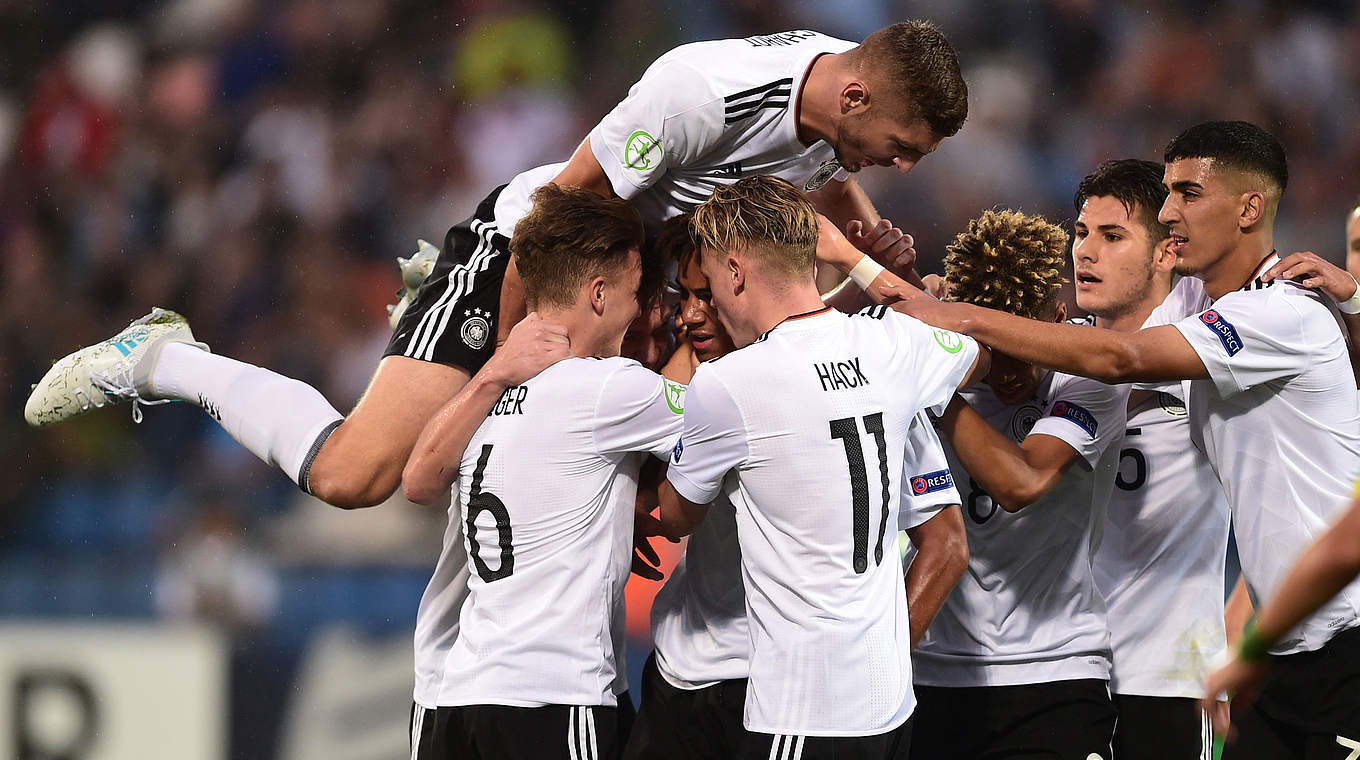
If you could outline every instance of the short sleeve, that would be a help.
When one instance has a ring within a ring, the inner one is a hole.
[[[1311,365],[1320,342],[1330,341],[1340,329],[1325,307],[1305,298],[1290,298],[1282,289],[1290,286],[1284,284],[1264,290],[1234,292],[1222,297],[1209,308],[1173,324],[1199,356],[1220,394],[1226,397],[1273,380],[1292,377],[1301,373]]]
[[[909,427],[899,522],[899,530],[906,530],[916,527],[932,518],[947,506],[963,503],[956,487],[938,436],[925,413],[918,413]]]
[[[1028,436],[1042,434],[1058,438],[1073,448],[1090,467],[1095,467],[1101,457],[1110,446],[1117,445],[1122,441],[1127,417],[1127,405],[1130,387],[1126,385],[1109,385],[1090,379],[1058,373],[1050,385],[1050,400],[1042,417],[1035,423]]]
[[[718,495],[728,471],[746,463],[749,453],[746,431],[740,411],[727,389],[708,365],[701,365],[688,388],[682,433],[673,451],[667,477],[679,494],[693,503],[709,503]]]
[[[705,76],[685,63],[663,59],[656,62],[632,88],[629,93],[590,133],[591,149],[619,197],[627,199],[651,186],[663,176],[669,167],[684,165],[705,153],[722,134],[725,126],[722,98],[712,94]]]
[[[976,359],[979,349],[975,339],[951,331],[932,327],[916,319],[889,309],[884,316],[884,321],[897,336],[896,356],[904,379],[908,378],[918,393],[918,407],[941,415]]]
[[[665,460],[677,441],[683,420],[685,386],[674,383],[635,363],[630,361],[608,376],[602,385],[595,412],[593,431],[596,447],[602,453],[648,452]]]

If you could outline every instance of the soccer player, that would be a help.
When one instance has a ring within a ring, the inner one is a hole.
[[[1123,760],[1209,759],[1211,746],[1208,718],[1198,707],[1202,676],[1225,649],[1224,585],[1229,516],[1226,500],[1206,456],[1194,447],[1182,383],[1169,383],[1151,391],[1133,391],[1102,541],[1093,563],[1094,578],[1106,602],[1112,649],[1111,690],[1118,717],[1112,754]],[[1073,249],[1077,305],[1096,316],[1095,326],[1109,327],[1111,315],[1131,314],[1142,320],[1170,294],[1175,257],[1167,250],[1168,228],[1156,219],[1167,193],[1161,183],[1163,167],[1155,162],[1129,159],[1105,163],[1079,185]]]
[[[819,228],[813,209],[794,186],[774,178],[754,177],[719,190],[694,212],[693,225],[714,308],[738,351],[698,366],[687,396],[685,426],[660,492],[662,521],[672,537],[692,533],[721,493],[734,505],[750,634],[749,673],[743,718],[747,734],[740,756],[753,758],[906,757],[913,709],[906,595],[896,542],[908,428],[919,411],[944,404],[958,388],[986,368],[973,341],[935,330],[878,306],[850,317],[824,306],[813,279]]]
[[[625,759],[686,758],[695,760],[737,756],[746,735],[742,722],[749,664],[749,629],[742,583],[735,508],[721,493],[688,541],[685,554],[657,595],[652,610],[652,631],[656,649],[644,667],[641,705],[624,755]],[[921,458],[906,464],[900,523],[918,552],[906,576],[911,645],[915,645],[967,565],[967,544],[959,508],[960,501],[933,429],[923,415],[910,427],[908,450]],[[658,243],[678,265],[681,317],[691,351],[680,351],[665,373],[670,380],[688,384],[699,362],[716,360],[734,348],[714,309],[711,292],[688,232],[688,215],[669,220]]]
[[[1129,390],[1043,369],[995,352],[986,387],[963,390],[939,418],[951,469],[963,486],[970,551],[969,567],[913,657],[919,706],[912,758],[1016,757],[1028,753],[1056,757],[1109,757],[1116,716],[1109,693],[1110,645],[1105,610],[1091,567],[1116,474]],[[952,299],[1048,321],[1064,321],[1066,312],[1058,297],[1068,236],[1052,223],[1012,211],[986,212],[950,245],[944,265]],[[1109,277],[1113,288],[1125,259],[1088,256],[1076,261],[1088,284]],[[1100,317],[1124,329],[1141,322],[1134,305],[1110,298]]]
[[[642,271],[659,269],[639,260],[644,228],[637,212],[620,199],[603,199],[588,190],[550,185],[536,191],[534,209],[518,224],[511,246],[521,265],[531,306],[547,321],[562,325],[573,356],[509,388],[497,363],[491,363],[430,422],[405,470],[405,490],[411,499],[427,504],[457,480],[444,547],[416,620],[415,757],[610,758],[620,752],[618,695],[625,689],[624,663],[615,658],[623,636],[623,593],[631,558],[634,500],[643,451],[665,459],[679,436],[683,396],[656,373],[618,355],[625,332],[637,315]],[[454,576],[471,562],[466,602]]]
[[[507,314],[500,314],[502,276],[509,260],[507,235],[529,208],[532,189],[551,181],[630,199],[650,227],[703,201],[713,189],[754,173],[781,176],[801,187],[824,213],[867,249],[910,250],[910,238],[883,222],[849,174],[869,165],[893,166],[904,173],[961,127],[967,112],[967,93],[953,49],[937,29],[924,22],[903,22],[877,31],[858,45],[809,31],[690,44],[668,52],[650,67],[628,96],[592,130],[569,162],[530,170],[490,194],[469,219],[450,229],[441,256],[400,321],[364,396],[348,416],[339,414],[314,388],[259,367],[208,353],[178,314],[157,309],[113,338],[61,359],[36,387],[24,410],[30,425],[49,425],[117,401],[134,400],[134,417],[140,419],[140,404],[185,400],[208,409],[229,433],[263,460],[277,466],[306,492],[336,506],[350,508],[379,504],[396,489],[404,465],[424,424],[488,359],[497,340],[523,313],[511,274]]]
[[[1164,182],[1170,192],[1158,218],[1169,227],[1178,271],[1185,275],[1158,311],[1175,322],[1126,334],[1095,328],[1045,324],[956,303],[942,303],[918,294],[902,307],[941,327],[958,329],[999,350],[1028,361],[1111,382],[1190,380],[1189,412],[1195,442],[1209,457],[1230,504],[1246,585],[1255,600],[1274,596],[1294,558],[1327,529],[1348,502],[1352,478],[1360,468],[1360,412],[1343,329],[1335,306],[1322,295],[1284,278],[1263,282],[1259,275],[1276,262],[1272,224],[1289,175],[1284,150],[1271,134],[1246,122],[1207,122],[1187,129],[1168,144]],[[1360,585],[1351,583],[1268,649],[1275,656],[1275,674],[1246,713],[1239,711],[1237,740],[1224,750],[1227,757],[1322,757],[1322,747],[1351,746],[1360,739],[1360,708],[1353,685],[1360,676]]]

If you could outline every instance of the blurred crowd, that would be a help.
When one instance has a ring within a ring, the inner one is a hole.
[[[84,0],[68,3],[0,3],[0,292],[0,454],[9,465],[0,494],[0,614],[196,614],[251,630],[297,608],[288,583],[317,583],[327,568],[401,568],[372,587],[388,604],[353,606],[407,626],[437,548],[443,513],[395,503],[359,516],[322,507],[238,447],[196,408],[155,407],[138,430],[125,412],[105,412],[53,430],[29,431],[18,410],[51,359],[110,334],[156,305],[181,311],[212,349],[313,383],[342,411],[357,400],[386,342],[386,304],[399,284],[393,258],[414,251],[417,237],[436,242],[490,190],[524,168],[564,158],[655,57],[677,43],[810,27],[853,40],[903,17],[928,18],[941,26],[958,50],[972,98],[966,127],[906,178],[873,169],[860,178],[883,214],[916,236],[922,271],[933,271],[952,235],[983,208],[1014,207],[1066,221],[1077,180],[1104,158],[1154,157],[1181,128],[1208,118],[1247,118],[1275,132],[1290,151],[1291,178],[1277,235],[1284,245],[1341,260],[1343,215],[1360,194],[1360,14],[1354,1],[1008,0],[585,0],[581,2],[333,0]]]

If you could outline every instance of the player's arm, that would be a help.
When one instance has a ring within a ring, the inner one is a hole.
[[[1270,600],[1260,610],[1254,626],[1249,626],[1238,643],[1236,657],[1208,678],[1203,703],[1207,709],[1222,691],[1232,693],[1253,688],[1265,675],[1268,649],[1360,575],[1360,496],[1353,499],[1346,513],[1304,552]],[[1226,732],[1226,725],[1215,727]]]
[[[692,533],[703,520],[709,509],[709,503],[700,503],[691,501],[678,493],[668,479],[661,484],[658,492],[660,504],[660,518],[664,537],[677,540]]]
[[[950,594],[967,569],[969,561],[969,552],[965,527],[959,505],[955,504],[946,507],[927,521],[906,531],[917,553],[906,576],[906,592],[908,600],[911,648],[915,648]]]
[[[1227,642],[1230,646],[1234,646],[1240,638],[1247,625],[1251,620],[1254,610],[1246,588],[1244,576],[1239,574],[1239,578],[1225,604],[1225,627]]]
[[[614,188],[592,148],[589,135],[587,136],[574,152],[569,161],[552,181],[557,185],[578,187],[590,190],[605,198],[615,197]]]
[[[427,424],[420,435],[403,471],[403,491],[407,498],[419,504],[430,504],[439,499],[456,480],[462,456],[468,444],[505,389],[526,381],[551,365],[571,355],[566,328],[543,320],[532,313],[517,325],[504,349],[497,352],[487,363]]]
[[[863,190],[851,176],[844,181],[830,181],[818,190],[808,194],[809,199],[820,214],[857,249],[890,269],[905,281],[917,287],[922,287],[922,279],[915,269],[916,255],[913,238],[880,216]]]
[[[1042,434],[1028,435],[1022,443],[1017,444],[995,429],[961,398],[955,397],[939,420],[941,430],[950,440],[964,468],[1004,510],[1015,512],[1039,500],[1058,482],[1069,467],[1078,459],[1079,453],[1067,442],[1054,436]]]
[[[1109,383],[1148,382],[1208,378],[1209,373],[1199,355],[1175,326],[1166,325],[1125,333],[1082,325],[1061,324],[1029,319],[969,304],[938,301],[925,296],[897,302],[894,308],[932,325],[968,335],[996,350],[1022,361]]]
[[[673,450],[665,481],[659,489],[660,513],[664,536],[674,539],[690,534],[703,520],[713,499],[720,493],[727,473],[745,463],[749,455],[744,421],[736,404],[726,387],[715,375],[710,365],[699,365],[686,393],[682,433]]]

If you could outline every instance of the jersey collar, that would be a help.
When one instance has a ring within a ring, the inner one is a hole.
[[[831,306],[825,306],[807,312],[791,315],[786,317],[774,326],[759,336],[754,342],[759,342],[764,340],[777,328],[786,323],[803,320],[812,317],[818,316],[832,311]]]
[[[1259,290],[1267,287],[1273,283],[1264,282],[1260,279],[1262,274],[1272,266],[1280,261],[1277,250],[1273,250],[1265,256],[1238,290],[1242,291]]]
[[[830,53],[823,51],[815,54],[809,62],[805,65],[798,85],[793,112],[793,128],[795,140],[804,149],[812,146],[817,140],[810,143],[805,140],[801,133],[801,110],[803,94],[806,83],[812,69],[820,58]]]

